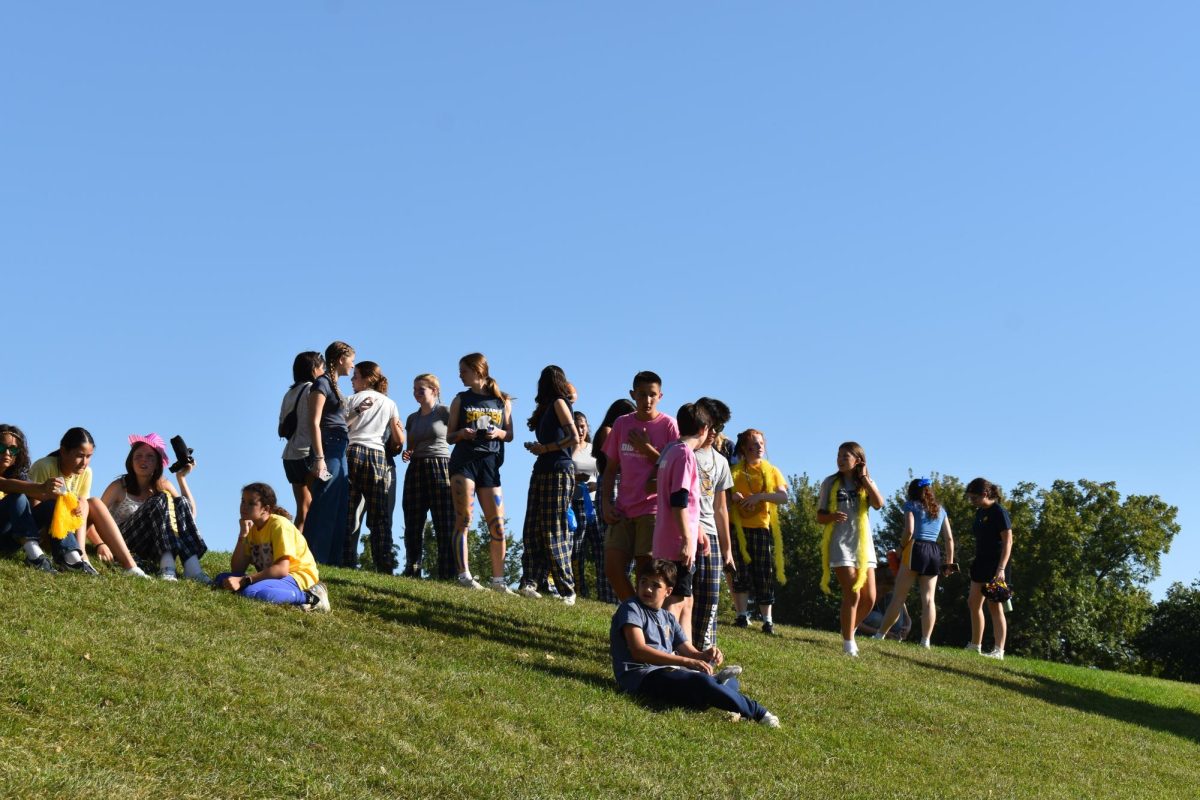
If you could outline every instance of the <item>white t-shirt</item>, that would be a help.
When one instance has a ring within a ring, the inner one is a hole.
[[[351,396],[347,403],[347,417],[349,425],[349,444],[359,444],[375,450],[384,451],[384,436],[392,419],[399,419],[398,408],[393,400],[374,390],[364,390]]]

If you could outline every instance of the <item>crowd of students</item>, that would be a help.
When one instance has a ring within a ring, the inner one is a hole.
[[[157,434],[130,435],[124,473],[95,498],[91,492],[94,439],[83,427],[67,430],[55,451],[32,463],[26,438],[17,426],[0,424],[0,537],[21,547],[30,568],[97,575],[86,546],[132,575],[176,579],[178,561],[186,577],[255,599],[325,612],[331,608],[318,565],[357,566],[364,515],[373,569],[390,574],[397,568],[392,525],[397,496],[396,457],[406,466],[402,492],[405,545],[403,576],[453,580],[465,588],[538,599],[550,590],[568,606],[584,591],[585,564],[595,564],[596,599],[619,604],[610,633],[614,673],[622,689],[674,704],[717,706],[775,727],[779,719],[737,692],[738,667],[721,668],[723,655],[716,645],[718,599],[723,575],[730,585],[738,628],[751,625],[751,595],[767,635],[774,632],[775,585],[786,582],[780,510],[789,497],[783,473],[766,459],[766,436],[751,427],[731,441],[723,435],[731,409],[712,397],[685,403],[673,417],[658,410],[662,379],[652,371],[635,374],[629,400],[614,401],[593,434],[585,416],[574,408],[577,393],[560,367],[548,365],[539,376],[526,449],[535,455],[523,528],[522,573],[515,592],[504,577],[506,539],[500,474],[506,445],[515,439],[511,397],[498,386],[482,353],[470,353],[458,361],[462,390],[445,407],[436,375],[418,374],[412,385],[417,408],[403,423],[379,364],[355,359],[355,349],[341,341],[295,356],[292,383],[281,402],[278,431],[287,441],[281,458],[297,506],[294,521],[265,482],[242,488],[239,536],[228,571],[211,580],[199,566],[206,549],[187,479],[193,464],[174,466],[178,487],[165,477],[167,446]],[[876,553],[867,511],[885,504],[860,445],[847,441],[837,449],[837,470],[821,483],[816,518],[823,527],[821,588],[835,579],[841,593],[840,626],[846,655],[859,655],[855,635],[876,604]],[[895,625],[914,581],[920,585],[923,647],[931,644],[936,579],[957,569],[950,523],[927,478],[910,483],[895,588],[874,634],[879,639]],[[994,485],[978,477],[965,490],[977,511],[969,603],[972,625],[971,649],[981,651],[985,599],[993,622],[994,657],[1003,659],[1006,625],[1002,600],[1012,544],[1011,522]],[[469,535],[476,500],[482,510],[489,541],[490,578],[483,584],[471,574]],[[425,519],[432,519],[437,564],[423,565]],[[337,379],[349,375],[353,393],[343,397]]]

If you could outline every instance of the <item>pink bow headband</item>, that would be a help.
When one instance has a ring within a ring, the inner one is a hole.
[[[161,456],[164,468],[168,465],[169,461],[166,451],[166,444],[162,438],[156,433],[150,433],[144,436],[133,434],[128,437],[129,443],[132,446],[141,443],[148,445],[159,451]]]

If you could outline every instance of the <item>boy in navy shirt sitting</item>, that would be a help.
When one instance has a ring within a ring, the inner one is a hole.
[[[687,639],[674,616],[661,607],[675,586],[677,571],[676,564],[657,558],[638,569],[635,595],[620,604],[613,618],[610,630],[610,644],[615,678],[623,691],[669,705],[703,709],[714,707],[737,714],[770,727],[779,727],[779,719],[759,704],[741,694],[736,676],[743,670],[737,666],[727,667],[714,674],[714,666],[720,667],[724,654],[715,646],[702,651],[696,649]]]

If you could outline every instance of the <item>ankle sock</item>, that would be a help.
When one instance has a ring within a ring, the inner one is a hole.
[[[76,564],[82,561],[82,556],[79,550],[68,550],[64,552],[63,561],[67,564],[71,565]]]
[[[160,559],[160,571],[164,574],[175,574],[176,568],[175,556],[173,552],[168,551],[163,553]]]
[[[24,541],[23,548],[28,560],[32,561],[44,556],[44,554],[37,541]]]
[[[968,643],[965,649],[970,650],[977,652],[981,652],[981,644],[972,643]]]
[[[853,639],[849,640],[843,640],[843,648],[844,652],[849,653],[857,653],[858,649],[855,641]]]
[[[925,648],[930,648],[931,646],[930,640],[926,638],[920,639],[920,645]]]
[[[184,562],[184,572],[186,577],[191,578],[196,578],[205,575],[200,564],[199,558],[195,556],[189,556]]]

